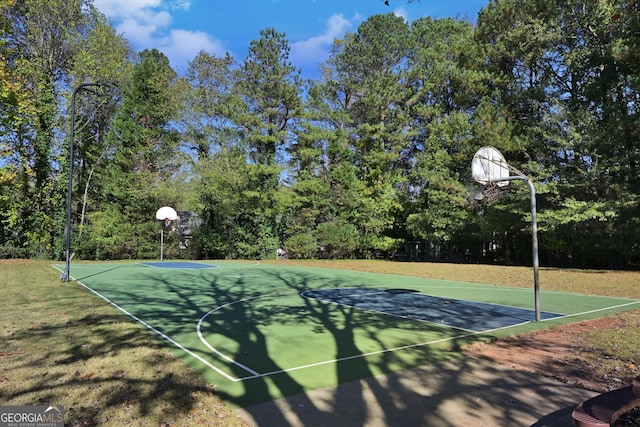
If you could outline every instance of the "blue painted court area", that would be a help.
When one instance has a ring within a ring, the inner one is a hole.
[[[144,262],[139,264],[144,266],[160,268],[188,269],[204,269],[217,268],[217,265],[208,264],[186,261],[164,261],[162,262]]]
[[[409,319],[429,322],[473,332],[482,332],[517,325],[535,320],[535,311],[525,308],[440,297],[422,294],[413,290],[397,289],[349,288],[330,289],[307,291],[302,293],[303,297],[312,298],[317,300],[400,317]],[[541,311],[540,315],[543,320],[561,317],[562,314]]]

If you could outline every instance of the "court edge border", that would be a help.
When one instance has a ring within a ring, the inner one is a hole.
[[[507,329],[531,323],[531,321],[527,321],[517,324],[499,328],[459,335],[427,342],[413,344],[351,356],[305,365],[264,373],[259,373],[237,362],[220,352],[216,350],[205,341],[201,340],[206,346],[225,359],[247,371],[253,375],[244,377],[235,377],[228,374],[167,335],[128,311],[74,277],[70,275],[69,278],[89,291],[151,331],[202,363],[231,382],[240,382],[253,379],[266,377],[284,373],[350,360],[407,349],[420,347],[479,335]],[[550,319],[544,319],[539,322],[544,322],[583,315],[640,304],[640,299],[628,303],[567,315]],[[224,306],[244,302],[265,296],[261,295],[257,297],[241,299],[215,308],[206,313],[199,321],[198,326],[210,314]],[[56,270],[63,272],[57,265],[52,265]],[[198,329],[199,338],[200,333]]]

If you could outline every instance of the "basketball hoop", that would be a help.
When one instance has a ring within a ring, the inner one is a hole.
[[[164,254],[163,250],[164,242],[164,228],[170,227],[172,221],[178,219],[177,212],[172,208],[168,206],[164,206],[157,210],[156,215],[156,219],[164,222],[164,226],[161,230],[160,256],[160,260],[163,261]]]
[[[178,217],[177,212],[172,208],[168,206],[164,206],[159,209],[156,213],[156,219],[159,220],[164,220],[166,224],[166,220],[172,221],[177,219]]]
[[[526,181],[530,188],[531,223],[532,233],[532,255],[534,275],[534,292],[535,320],[540,322],[539,277],[538,243],[537,236],[536,203],[536,197],[535,188],[531,179],[520,171],[508,165],[503,155],[496,148],[489,146],[485,146],[476,151],[471,163],[471,170],[473,179],[477,182],[485,187],[482,193],[482,197],[492,195],[497,198],[496,188],[507,185],[510,180],[519,180]],[[513,171],[516,175],[511,175],[509,171]]]
[[[505,194],[505,190],[499,184],[501,183],[489,183],[483,187],[480,193],[479,199],[485,200],[485,202],[490,204],[496,202],[499,198]]]

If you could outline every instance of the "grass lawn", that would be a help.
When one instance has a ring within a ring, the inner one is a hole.
[[[0,261],[0,320],[2,339],[0,350],[0,405],[64,405],[66,425],[77,426],[111,425],[126,426],[242,426],[243,422],[216,394],[214,387],[172,354],[163,343],[75,283],[60,283],[59,272],[51,267],[51,261],[13,261]]]
[[[75,426],[110,425],[149,426],[156,425],[189,426],[197,425],[240,426],[244,423],[218,396],[214,387],[169,351],[166,345],[80,286],[61,283],[57,272],[48,261],[0,260],[0,324],[3,339],[0,348],[0,405],[60,404],[65,406],[66,424]],[[277,263],[397,274],[524,287],[532,287],[533,277],[531,268],[373,261],[272,261]],[[625,272],[540,269],[541,289],[640,299],[640,272]],[[640,343],[640,327],[635,321],[636,326],[606,334],[590,333],[587,343],[595,356],[616,362],[615,348],[624,349],[626,343]],[[616,315],[637,319],[640,311],[635,310]],[[621,351],[624,358],[632,357]]]

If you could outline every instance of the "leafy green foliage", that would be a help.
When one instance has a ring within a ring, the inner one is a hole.
[[[162,200],[161,196],[168,194],[157,189],[166,186],[165,181],[170,181],[179,166],[175,163],[178,144],[176,133],[170,128],[170,123],[177,115],[174,93],[171,89],[176,76],[165,56],[155,50],[140,53],[140,61],[134,68],[130,82],[123,90],[124,95],[122,104],[114,120],[113,126],[107,137],[109,160],[106,169],[101,176],[102,190],[101,196],[106,204],[104,208],[90,216],[93,226],[87,229],[87,246],[97,251],[90,255],[123,258],[150,258],[157,253],[157,234],[154,230],[154,215],[159,206],[174,205],[180,200]]]
[[[543,262],[571,266],[635,268],[640,264],[640,151],[638,147],[638,2],[597,2],[545,0],[492,0],[479,14],[477,27],[463,20],[424,17],[410,23],[393,14],[371,16],[355,30],[336,40],[317,80],[304,82],[289,58],[290,47],[286,35],[268,27],[251,43],[243,60],[201,52],[192,60],[184,77],[177,76],[162,53],[152,49],[133,57],[128,45],[88,1],[3,0],[0,18],[0,153],[0,244],[7,254],[48,257],[61,255],[64,223],[64,186],[68,177],[68,120],[65,111],[72,88],[83,82],[109,80],[119,84],[120,93],[84,92],[77,100],[72,244],[82,258],[156,257],[158,228],[152,213],[164,204],[197,214],[203,223],[192,226],[190,240],[171,231],[168,236],[173,257],[273,258],[284,250],[290,258],[389,258],[405,240],[422,240],[442,258],[461,260],[466,249],[470,259],[489,262],[530,263],[530,221],[528,188],[519,182],[478,192],[468,169],[475,150],[488,144],[500,149],[511,166],[532,178],[538,195],[539,243]]]
[[[312,259],[316,257],[318,252],[318,247],[314,232],[309,231],[291,235],[291,236],[286,239],[283,245],[285,251],[289,258],[298,259]]]
[[[358,231],[354,225],[337,222],[327,222],[320,224],[317,228],[317,237],[320,255],[324,258],[337,259],[347,258],[354,253],[358,246]]]

